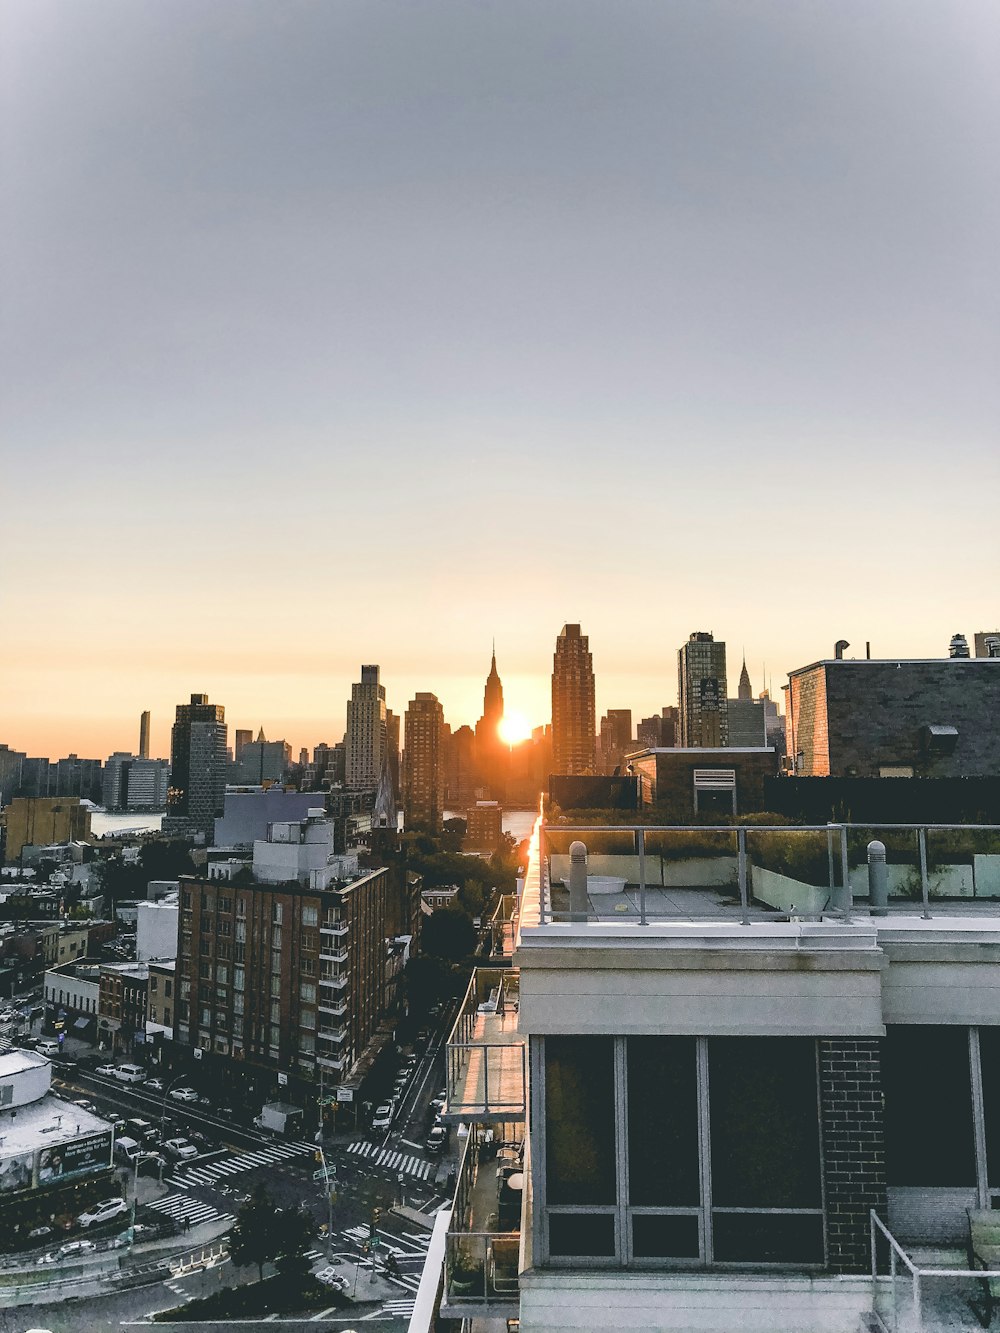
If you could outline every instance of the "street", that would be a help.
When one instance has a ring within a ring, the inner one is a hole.
[[[331,1262],[347,1280],[356,1309],[345,1311],[336,1307],[310,1315],[307,1321],[345,1329],[361,1318],[393,1333],[406,1329],[431,1232],[409,1218],[390,1211],[399,1204],[427,1216],[447,1200],[435,1181],[454,1167],[457,1144],[449,1142],[440,1156],[428,1153],[423,1144],[432,1118],[430,1103],[443,1085],[443,1044],[454,1017],[457,999],[438,1017],[439,1026],[413,1068],[389,1131],[372,1137],[360,1129],[325,1137],[323,1144],[334,1190],[331,1235],[326,1235],[327,1218],[331,1214],[313,1143],[269,1137],[220,1119],[208,1108],[183,1105],[143,1091],[141,1084],[123,1087],[82,1067],[56,1085],[61,1096],[90,1100],[102,1116],[141,1115],[175,1135],[196,1129],[219,1147],[186,1163],[169,1165],[161,1181],[122,1179],[128,1193],[139,1184],[138,1221],[171,1218],[192,1246],[224,1235],[255,1186],[263,1183],[279,1208],[304,1207],[316,1221],[316,1234],[309,1255],[315,1271]],[[149,1286],[91,1298],[20,1308],[0,1320],[0,1333],[45,1327],[54,1333],[146,1323],[149,1317],[229,1285],[254,1281],[254,1268],[237,1269],[228,1261],[212,1268],[157,1281]],[[379,1210],[376,1247],[377,1270],[373,1278],[369,1248],[375,1209]],[[141,1245],[135,1251],[136,1263],[144,1262]]]

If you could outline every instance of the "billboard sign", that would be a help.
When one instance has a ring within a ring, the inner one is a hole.
[[[92,1173],[109,1165],[111,1158],[111,1131],[67,1142],[42,1149],[38,1154],[38,1184],[42,1185],[59,1179]]]
[[[33,1153],[26,1153],[4,1158],[0,1163],[0,1193],[7,1193],[30,1188],[32,1183]]]
[[[715,676],[711,678],[702,678],[700,682],[700,705],[701,711],[719,711],[720,702],[719,681]]]

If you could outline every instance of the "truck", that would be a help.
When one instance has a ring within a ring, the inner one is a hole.
[[[253,1122],[258,1129],[285,1137],[302,1134],[302,1108],[282,1102],[269,1102],[264,1105],[260,1113]]]

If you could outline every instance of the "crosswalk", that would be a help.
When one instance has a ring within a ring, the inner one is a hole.
[[[404,1237],[382,1231],[380,1235],[380,1256],[383,1260],[391,1255],[397,1260],[420,1259],[425,1258],[430,1236]],[[415,1294],[420,1285],[420,1273],[407,1272],[400,1269],[394,1274],[382,1273],[383,1278]],[[345,1238],[359,1247],[368,1243],[371,1228],[364,1224],[346,1228],[340,1234]]]
[[[381,1166],[396,1171],[401,1171],[412,1176],[416,1179],[428,1180],[436,1169],[435,1163],[422,1160],[417,1156],[386,1148],[380,1148],[366,1140],[358,1140],[347,1146],[347,1151],[375,1166]]]
[[[172,1194],[151,1202],[147,1206],[181,1224],[189,1221],[192,1227],[205,1222],[222,1221],[234,1221],[234,1215],[230,1213],[222,1213],[212,1206],[185,1194]]]
[[[409,1317],[413,1315],[415,1301],[411,1299],[398,1299],[396,1300],[388,1300],[384,1302],[381,1308],[383,1313]]]
[[[295,1156],[315,1152],[315,1145],[298,1142],[278,1143],[202,1166],[180,1167],[180,1176],[184,1181],[207,1185],[225,1177],[264,1166],[270,1166]]]

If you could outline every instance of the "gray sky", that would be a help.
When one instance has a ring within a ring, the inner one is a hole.
[[[594,649],[601,708],[632,705],[638,715],[675,700],[675,650],[691,630],[709,628],[774,676],[827,653],[840,635],[885,654],[944,654],[951,633],[997,622],[1000,383],[1000,154],[1000,7],[992,0],[475,2],[4,0],[0,36],[3,297],[3,619],[39,651],[34,662],[5,666],[0,738],[30,745],[46,731],[131,744],[132,714],[151,703],[158,718],[193,689],[208,689],[241,725],[261,719],[303,743],[336,736],[357,663],[380,660],[398,711],[416,689],[435,689],[454,725],[476,716],[493,633],[512,704],[543,722],[554,636],[565,620],[581,620]]]

